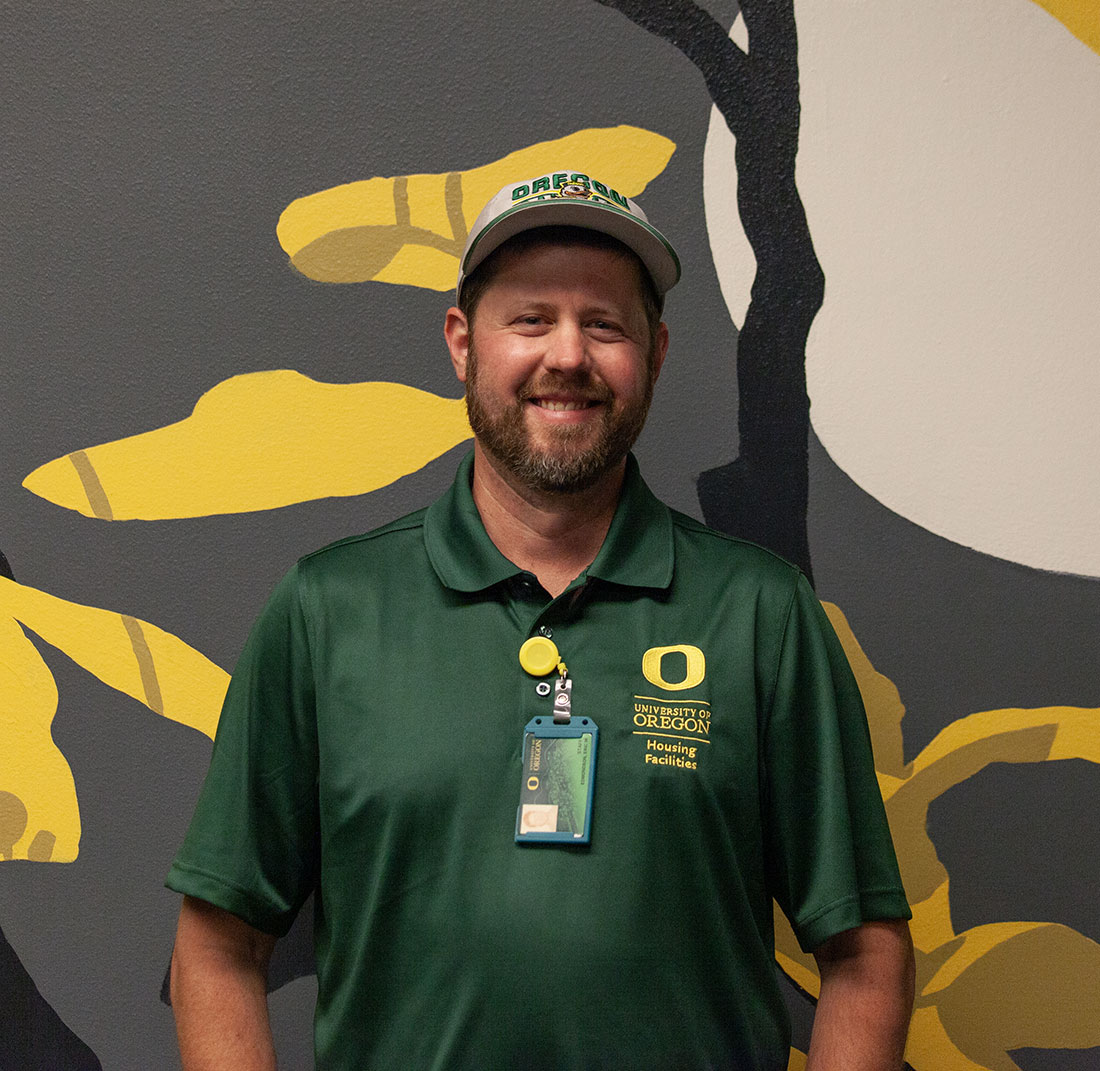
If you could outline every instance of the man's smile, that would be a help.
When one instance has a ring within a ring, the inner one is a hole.
[[[540,408],[551,411],[577,411],[587,409],[602,404],[600,400],[594,399],[565,400],[537,397],[528,400],[533,404]]]

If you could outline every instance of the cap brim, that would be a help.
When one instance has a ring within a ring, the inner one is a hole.
[[[478,236],[467,251],[458,285],[459,294],[466,278],[502,244],[519,233],[543,226],[573,226],[604,233],[621,242],[638,255],[649,272],[659,293],[663,296],[680,279],[681,269],[679,259],[669,242],[652,226],[635,216],[605,203],[592,200],[572,200],[562,199],[522,203],[506,210]]]

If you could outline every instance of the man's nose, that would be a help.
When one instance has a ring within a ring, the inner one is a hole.
[[[556,325],[555,329],[548,338],[544,360],[545,366],[562,371],[574,371],[587,366],[589,359],[588,340],[581,326],[576,323],[563,322]]]

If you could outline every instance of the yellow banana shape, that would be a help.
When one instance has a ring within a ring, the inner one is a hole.
[[[70,862],[77,857],[81,830],[80,816],[72,772],[65,758],[52,740],[51,729],[59,698],[52,674],[15,619],[5,611],[0,612],[0,860],[25,859],[40,861]],[[1,577],[2,584],[12,583]]]
[[[70,602],[0,576],[0,614],[12,617],[112,688],[133,697],[157,713],[213,737],[230,675],[183,641],[153,625],[127,615]],[[14,733],[24,731],[18,727],[33,715],[16,706]],[[39,711],[45,708],[46,685],[40,679],[35,686]],[[14,641],[9,637],[5,652]],[[52,701],[56,708],[56,689]]]
[[[339,283],[378,281],[445,291],[455,288],[459,259],[471,226],[484,203],[508,181],[544,174],[563,163],[614,185],[624,196],[635,197],[664,169],[676,147],[668,138],[643,129],[625,125],[612,128],[582,130],[565,137],[532,145],[485,165],[461,172],[371,178],[331,188],[295,200],[283,212],[277,224],[277,238],[296,270],[317,281]]]
[[[1090,1048],[1100,1045],[1100,945],[1065,925],[1035,922],[986,924],[967,931],[954,942],[947,957],[930,979],[918,978],[917,1012],[910,1033],[910,1053],[931,1052],[934,1043],[945,1056],[952,1051],[941,1041],[944,1035],[959,1055],[993,1071],[1018,1067],[1008,1053],[1019,1048]],[[954,1066],[939,1056],[920,1064],[910,1055],[913,1067],[929,1069]]]
[[[1044,729],[1042,747],[1028,748],[1017,761],[1041,760],[1081,759],[1100,764],[1100,709],[1054,706],[1028,709],[1011,708],[974,713],[948,725],[921,751],[912,764],[914,777],[968,745],[1034,729]],[[1004,761],[999,758],[985,761]]]
[[[317,498],[366,494],[420,468],[471,436],[463,399],[447,399],[404,385],[380,382],[324,384],[293,371],[279,370],[237,375],[217,385],[199,399],[191,415],[178,423],[65,455],[43,465],[26,477],[22,486],[45,499],[88,516],[111,520],[179,518],[270,509]]]
[[[1100,763],[1100,709],[1061,707],[995,710],[973,714],[948,725],[908,764],[903,763],[901,721],[905,711],[895,685],[873,667],[837,606],[823,603],[860,685],[867,710],[879,779],[914,917],[911,926],[917,953],[917,1003],[905,1058],[916,1071],[1009,1071],[1018,1067],[1007,1053],[1018,1047],[1089,1047],[1100,1045],[1100,945],[1066,926],[1035,922],[1004,922],[979,926],[957,936],[951,923],[949,878],[926,831],[929,803],[993,762],[1033,762],[1074,758]],[[820,983],[814,958],[802,952],[787,919],[776,908],[776,958],[782,970],[809,995],[819,996]]]

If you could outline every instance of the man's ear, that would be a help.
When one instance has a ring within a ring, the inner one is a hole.
[[[460,382],[466,383],[466,369],[470,338],[469,324],[465,315],[458,307],[451,307],[446,314],[444,332],[452,363],[457,377]]]

